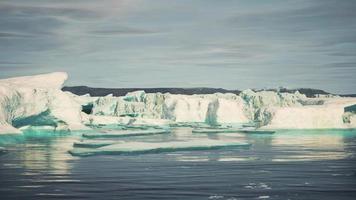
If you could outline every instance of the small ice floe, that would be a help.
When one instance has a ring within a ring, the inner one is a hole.
[[[174,122],[176,123],[172,123],[168,126],[173,127],[183,127],[198,128],[207,128],[212,127],[209,124],[196,122]]]
[[[249,189],[261,189],[266,190],[273,189],[265,183],[257,183],[259,184],[254,183],[250,183],[246,186],[244,186],[244,188]]]
[[[218,161],[223,162],[235,162],[250,161],[257,160],[257,158],[253,157],[222,157],[218,159]]]
[[[97,155],[128,154],[151,153],[170,152],[174,151],[195,150],[201,150],[218,149],[230,147],[247,147],[251,144],[238,141],[229,141],[210,139],[195,139],[197,140],[183,141],[159,142],[131,142],[117,143],[110,145],[97,148],[75,148],[68,152],[74,156],[86,156]]]
[[[200,156],[180,156],[175,160],[185,162],[206,162],[210,160],[208,157]]]
[[[195,133],[239,133],[241,129],[232,129],[216,128],[200,128],[196,129],[193,129],[192,132]]]
[[[267,199],[271,197],[267,195],[266,195],[262,196],[259,196],[258,199]]]
[[[104,138],[109,137],[107,138],[122,137],[139,136],[152,135],[159,134],[163,134],[170,133],[170,130],[168,129],[150,129],[148,130],[119,130],[103,132],[95,133],[85,133],[84,132],[83,137],[88,138]]]
[[[237,133],[254,134],[271,134],[275,133],[275,131],[265,130],[248,129],[232,128],[203,128],[205,129],[200,128],[198,129],[193,129],[192,132],[195,133]]]
[[[218,199],[222,199],[225,197],[221,195],[211,195],[213,196],[210,196],[207,198],[213,200]]]
[[[0,155],[4,153],[6,153],[6,149],[4,147],[0,147]]]
[[[115,143],[119,143],[122,141],[106,141],[90,140],[86,140],[84,141],[74,142],[73,147],[86,148],[97,148],[105,146],[111,145]]]

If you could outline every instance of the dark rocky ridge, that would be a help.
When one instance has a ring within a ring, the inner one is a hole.
[[[181,94],[191,95],[196,94],[202,94],[225,93],[231,93],[238,94],[242,91],[236,90],[227,90],[220,88],[95,88],[84,86],[76,86],[70,87],[66,86],[61,89],[64,91],[69,91],[75,94],[80,95],[89,94],[92,96],[105,96],[109,94],[113,94],[113,96],[123,96],[127,94],[129,92],[131,92],[139,90],[143,90],[147,93],[155,93],[160,92],[162,93]]]
[[[240,94],[241,90],[228,90],[220,88],[207,88],[203,87],[199,88],[95,88],[84,86],[66,86],[61,89],[64,91],[69,91],[77,95],[89,94],[92,96],[105,96],[109,94],[113,94],[113,96],[123,96],[130,92],[139,90],[143,90],[147,93],[156,93],[156,92],[176,94],[184,94],[188,95],[197,94],[206,94],[223,93],[227,93]],[[303,94],[304,94],[308,97],[314,97],[319,94],[325,94],[323,95],[332,94],[318,89],[305,88],[293,89],[281,88],[276,89],[263,89],[269,91],[277,91],[291,93],[298,91]],[[356,94],[347,94],[339,96],[350,97],[356,97]],[[260,89],[254,89],[254,91],[263,91]]]

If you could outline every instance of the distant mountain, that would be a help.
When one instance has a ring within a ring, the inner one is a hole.
[[[346,97],[356,97],[356,94],[343,94],[339,96]]]
[[[113,94],[113,96],[123,96],[130,92],[139,90],[143,90],[147,93],[154,93],[159,92],[163,93],[180,94],[190,95],[195,94],[206,94],[223,93],[227,93],[240,94],[241,90],[228,90],[220,88],[207,88],[203,87],[199,88],[95,88],[84,86],[66,86],[61,89],[64,91],[69,91],[77,95],[91,94],[91,96],[105,96],[109,94]],[[305,94],[308,97],[315,97],[320,94],[327,95],[332,94],[325,91],[319,89],[303,88],[295,89],[279,88],[277,89],[252,89],[255,91],[263,91],[261,90],[270,91],[277,91],[281,92],[294,93],[298,90],[301,94]],[[350,97],[356,97],[356,94],[347,94],[339,96]]]
[[[113,96],[123,96],[127,94],[129,92],[131,92],[139,90],[143,90],[147,93],[155,93],[159,92],[163,93],[180,94],[192,95],[193,94],[203,94],[226,93],[231,93],[238,94],[242,91],[236,90],[228,90],[220,88],[93,88],[85,86],[79,86],[67,87],[67,86],[62,88],[63,91],[69,91],[75,94],[80,95],[89,94],[92,96],[105,96],[109,94],[113,94]]]
[[[308,97],[316,97],[316,95],[328,95],[332,94],[324,91],[324,90],[308,88],[289,89],[285,88],[279,88],[277,89],[265,89],[263,90],[270,91],[280,92],[287,93],[296,93],[294,92],[299,91],[299,93],[306,95]],[[257,91],[262,91],[260,90],[254,90]]]

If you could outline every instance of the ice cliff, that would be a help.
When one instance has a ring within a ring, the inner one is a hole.
[[[211,125],[226,123],[255,123],[258,127],[278,129],[292,129],[339,128],[350,128],[355,127],[355,115],[356,109],[352,111],[345,111],[345,107],[356,104],[356,98],[329,97],[315,98],[308,98],[304,95],[298,92],[292,93],[282,93],[271,91],[265,91],[255,92],[251,90],[245,90],[240,95],[230,94],[219,94],[221,93],[202,95],[174,95],[167,93],[153,93],[147,94],[143,91],[132,92],[122,97],[114,97],[111,95],[104,97],[94,98],[93,103],[92,117],[93,123],[100,116],[122,117],[129,116],[138,119],[164,119],[175,122],[204,122]]]
[[[82,129],[87,128],[82,124],[81,117],[81,105],[77,103],[72,96],[73,95],[61,91],[62,85],[67,78],[68,77],[66,73],[59,72],[50,74],[13,78],[0,80],[0,133],[17,133],[21,132],[19,128],[34,126],[46,126],[55,130],[78,129]]]
[[[58,72],[49,74],[13,78],[0,80],[0,133],[18,133],[27,128],[36,127],[43,127],[55,130],[71,130],[86,129],[94,125],[123,123],[128,124],[163,124],[179,122],[201,122],[213,125],[228,123],[253,123],[262,128],[278,129],[283,128],[306,128],[310,129],[319,128],[356,128],[355,112],[356,98],[328,97],[308,98],[298,92],[292,93],[283,93],[271,91],[265,91],[255,92],[251,90],[244,90],[240,95],[225,93],[221,93],[202,95],[175,95],[167,93],[146,93],[142,91],[132,92],[120,97],[115,97],[111,95],[100,97],[92,97],[88,95],[78,96],[71,93],[61,91],[62,86],[67,78],[67,73]]]

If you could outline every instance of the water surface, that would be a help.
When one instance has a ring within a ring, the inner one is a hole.
[[[0,199],[227,199],[330,199],[339,200],[356,198],[356,130],[343,131],[333,130],[311,131],[302,130],[296,131],[279,131],[272,135],[248,135],[235,133],[223,134],[191,134],[191,128],[176,128],[172,134],[163,135],[119,138],[128,141],[149,141],[162,142],[176,140],[186,140],[191,138],[230,139],[251,143],[250,148],[229,148],[198,151],[187,151],[124,155],[106,155],[86,157],[74,157],[68,154],[68,150],[73,149],[73,142],[81,140],[80,134],[65,135],[53,137],[37,135],[14,139],[11,143],[8,138],[0,145],[6,148],[7,153],[0,153]]]

